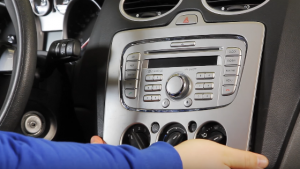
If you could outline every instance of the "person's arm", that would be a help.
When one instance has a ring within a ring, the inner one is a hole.
[[[260,169],[268,167],[268,160],[265,156],[258,154],[246,151],[244,151],[228,147],[208,140],[198,139],[193,139],[184,142],[174,147],[180,155],[183,165],[184,169],[194,168],[203,169],[230,169],[228,168],[235,169]],[[105,144],[104,140],[98,136],[93,136],[91,139],[91,143],[98,144]]]
[[[100,169],[112,169],[116,168],[129,169],[139,168],[148,169],[163,169],[167,168],[178,169],[182,169],[182,163],[179,155],[173,147],[167,143],[161,142],[156,143],[144,150],[139,150],[131,146],[124,145],[118,146],[114,146],[102,144],[84,144],[61,142],[53,142],[41,139],[32,138],[13,133],[5,132],[0,132],[0,168],[39,168],[60,169],[58,168],[67,169],[86,168],[91,169],[95,168]]]

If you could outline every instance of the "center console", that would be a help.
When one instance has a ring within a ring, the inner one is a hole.
[[[141,149],[145,148],[157,141],[165,141],[174,146],[187,139],[209,139],[231,147],[245,150],[249,148],[250,135],[255,95],[264,38],[264,25],[257,22],[213,23],[206,23],[199,12],[192,11],[180,13],[168,26],[119,32],[114,36],[111,49],[106,93],[104,125],[104,138],[110,145],[129,144]]]

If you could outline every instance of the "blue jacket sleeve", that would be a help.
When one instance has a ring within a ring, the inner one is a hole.
[[[74,169],[81,168],[95,169],[93,168],[102,169],[115,169],[119,168],[126,169],[132,168],[137,169],[161,169],[169,168],[176,169],[182,169],[182,163],[179,155],[175,149],[170,145],[168,143],[160,142],[154,144],[148,148],[143,150],[139,150],[131,146],[123,145],[119,146],[115,146],[99,144],[85,144],[61,142],[53,142],[42,139],[31,138],[19,134],[0,131],[0,168],[5,168],[9,169],[16,168],[23,168],[64,169]]]

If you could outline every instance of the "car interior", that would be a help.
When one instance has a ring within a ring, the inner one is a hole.
[[[264,154],[269,160],[269,168],[291,169],[300,167],[300,119],[299,115],[300,107],[300,56],[300,23],[300,0],[0,0],[0,130],[19,133],[30,137],[43,138],[49,140],[88,143],[93,135],[102,136],[106,143],[113,145],[127,144],[140,149],[145,149],[155,142],[163,141],[175,146],[189,139],[207,139],[234,148]]]

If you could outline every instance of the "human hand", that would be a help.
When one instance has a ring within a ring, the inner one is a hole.
[[[106,143],[101,137],[97,136],[93,136],[90,141],[92,144],[106,144]]]
[[[182,143],[176,146],[175,147],[181,158],[183,165],[184,169],[190,168],[211,169],[260,169],[268,167],[268,160],[265,156],[246,151],[231,148],[211,141],[199,139],[192,139],[194,140],[189,140]]]

